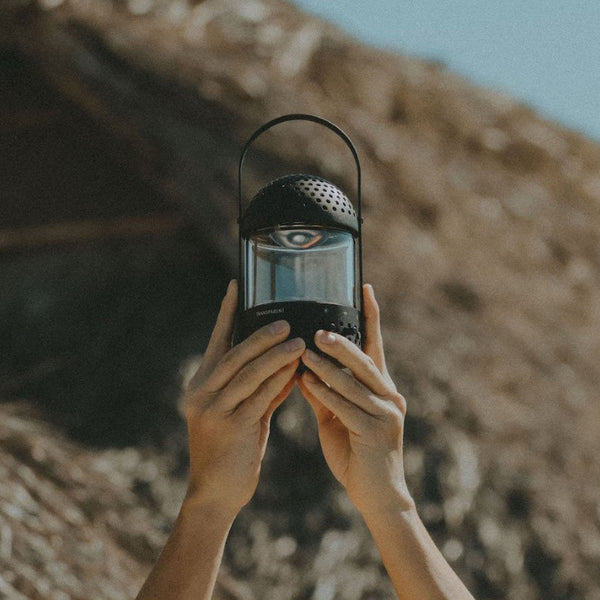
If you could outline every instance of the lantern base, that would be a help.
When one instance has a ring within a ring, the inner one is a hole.
[[[307,348],[321,354],[314,342],[314,334],[321,329],[335,332],[347,338],[360,348],[362,343],[363,334],[362,313],[353,307],[310,301],[288,301],[260,305],[238,313],[234,340],[236,344],[245,339],[255,331],[272,322],[283,319],[289,322],[291,327],[289,338],[301,337],[305,341]]]

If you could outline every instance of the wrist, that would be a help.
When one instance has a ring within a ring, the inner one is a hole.
[[[361,502],[354,502],[355,506],[368,524],[371,519],[378,522],[389,517],[391,515],[409,515],[416,514],[416,504],[409,492],[405,489],[393,488],[384,493],[374,493],[371,497]]]
[[[231,505],[218,499],[206,496],[199,490],[189,487],[181,506],[180,513],[182,516],[197,519],[208,520],[216,525],[221,525],[230,527],[242,507]]]
[[[375,508],[372,507],[368,510],[362,510],[360,513],[366,525],[377,544],[383,539],[387,538],[391,531],[402,531],[405,536],[415,535],[419,529],[420,517],[417,511],[415,502],[404,497],[395,502],[382,503]]]

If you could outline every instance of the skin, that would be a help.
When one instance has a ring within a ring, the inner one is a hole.
[[[167,543],[136,600],[210,600],[227,536],[236,514],[252,497],[256,490],[273,412],[287,396],[296,381],[316,415],[323,454],[333,474],[343,486],[371,532],[400,600],[474,600],[431,540],[419,517],[404,478],[402,444],[406,402],[396,388],[386,368],[377,303],[371,285],[363,288],[366,342],[362,351],[340,335],[318,331],[314,341],[325,357],[308,351],[301,339],[286,341],[290,326],[284,322],[260,330],[234,348],[230,347],[238,292],[236,282],[230,283],[205,355],[186,392],[185,411],[189,434],[190,472],[189,488]],[[295,371],[301,359],[309,369],[298,379]]]
[[[318,331],[315,337],[316,346],[324,353],[336,359],[351,372],[345,371],[326,358],[308,350],[302,355],[302,360],[310,370],[302,375],[298,385],[316,414],[322,450],[333,475],[346,489],[352,502],[360,512],[384,511],[387,507],[379,505],[389,498],[395,505],[398,501],[408,510],[414,504],[406,487],[403,466],[402,439],[406,402],[390,378],[385,362],[379,324],[379,313],[372,289],[368,284],[364,289],[365,344],[364,352],[344,337],[330,332]]]
[[[290,330],[287,322],[275,323],[258,331],[233,349],[231,343],[237,300],[237,284],[233,280],[222,303],[218,318],[201,365],[187,387],[184,405],[189,437],[190,475],[187,493],[169,538],[156,564],[138,595],[137,600],[207,600],[211,598],[226,539],[235,516],[254,494],[259,478],[261,462],[264,455],[273,411],[286,397],[294,384],[299,359],[305,348],[303,339],[286,340]]]
[[[362,351],[344,337],[331,332],[319,331],[315,336],[316,346],[328,357],[320,356],[308,350],[302,355],[302,360],[310,370],[300,377],[299,386],[314,411],[317,419],[322,450],[332,473],[345,488],[353,504],[362,515],[376,543],[384,564],[400,600],[474,600],[471,595],[453,571],[433,542],[417,513],[415,504],[406,486],[403,464],[403,434],[407,403],[395,386],[386,367],[380,324],[379,309],[371,285],[363,287],[363,306],[366,340]],[[336,359],[345,369],[338,366],[327,357]]]

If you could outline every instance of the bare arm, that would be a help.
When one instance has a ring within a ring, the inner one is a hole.
[[[447,562],[434,543],[417,513],[416,509],[402,510],[399,504],[382,514],[367,514],[363,516],[372,534],[389,575],[400,600],[413,600],[417,598],[424,600],[474,600],[471,595]]]
[[[301,357],[310,370],[304,373],[299,382],[300,387],[315,413],[319,427],[319,434],[324,455],[334,475],[346,489],[352,502],[361,513],[374,538],[385,566],[400,600],[474,600],[471,595],[434,544],[418,515],[404,479],[402,443],[406,402],[396,389],[386,367],[381,336],[378,307],[371,286],[365,286],[363,291],[366,334],[364,353],[343,337],[329,332],[318,332],[314,339],[318,348],[349,369],[349,373],[327,358],[318,356],[308,350]]]
[[[252,497],[256,488],[267,441],[272,413],[288,394],[295,383],[298,360],[305,347],[301,339],[285,341],[290,331],[288,323],[280,321],[263,328],[232,349],[231,341],[238,286],[233,281],[223,301],[216,325],[200,368],[191,381],[186,392],[185,409],[189,437],[190,475],[188,491],[170,536],[156,564],[138,595],[137,600],[209,600],[212,595],[228,532],[237,513]]]
[[[224,514],[218,506],[194,504],[185,499],[170,535],[157,563],[154,567],[137,597],[138,600],[153,600],[188,599],[209,600],[212,595],[227,536],[233,520],[232,516]]]

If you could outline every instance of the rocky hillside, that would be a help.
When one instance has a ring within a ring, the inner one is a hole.
[[[495,92],[476,88],[437,65],[364,47],[331,26],[277,0],[188,2],[184,0],[8,0],[0,10],[0,40],[2,169],[0,231],[1,394],[7,399],[27,398],[81,446],[62,447],[57,433],[47,438],[71,460],[126,462],[133,453],[159,451],[141,485],[125,477],[112,482],[124,516],[138,502],[149,538],[161,540],[174,513],[165,510],[161,491],[185,472],[185,435],[175,407],[180,364],[202,350],[227,278],[235,273],[236,163],[243,140],[265,120],[287,112],[313,112],[337,122],[356,142],[364,170],[365,274],[381,300],[389,366],[409,404],[406,435],[407,475],[424,521],[450,561],[477,598],[597,600],[600,586],[600,367],[600,148],[593,142],[539,118],[531,109]],[[254,503],[238,518],[225,559],[241,598],[390,599],[394,597],[363,526],[325,470],[305,403],[296,396],[280,409],[262,484]],[[293,171],[321,174],[353,194],[352,161],[332,134],[311,125],[287,124],[265,136],[247,166],[249,190],[280,174]],[[127,544],[121,590],[105,597],[128,598],[157,543],[145,550]],[[3,526],[0,554],[25,532],[9,520],[29,502],[26,494],[3,498],[0,510]],[[103,541],[104,520],[94,521],[81,506],[86,480],[67,485],[73,509]],[[26,552],[6,583],[27,597],[26,576],[44,571]],[[3,442],[2,467],[16,469],[31,459]],[[86,572],[74,559],[60,564],[83,586]],[[59,537],[70,539],[68,518],[62,516]],[[25,438],[38,435],[23,415]],[[87,597],[64,588],[57,597]]]
[[[157,476],[172,470],[165,458],[148,451],[132,448],[122,451],[108,450],[91,452],[72,443],[46,425],[32,406],[20,402],[1,406],[0,447],[2,453],[0,493],[0,597],[10,600],[73,600],[135,598],[164,542],[185,491],[185,482]],[[233,580],[223,571],[214,600],[234,600],[239,597]]]

